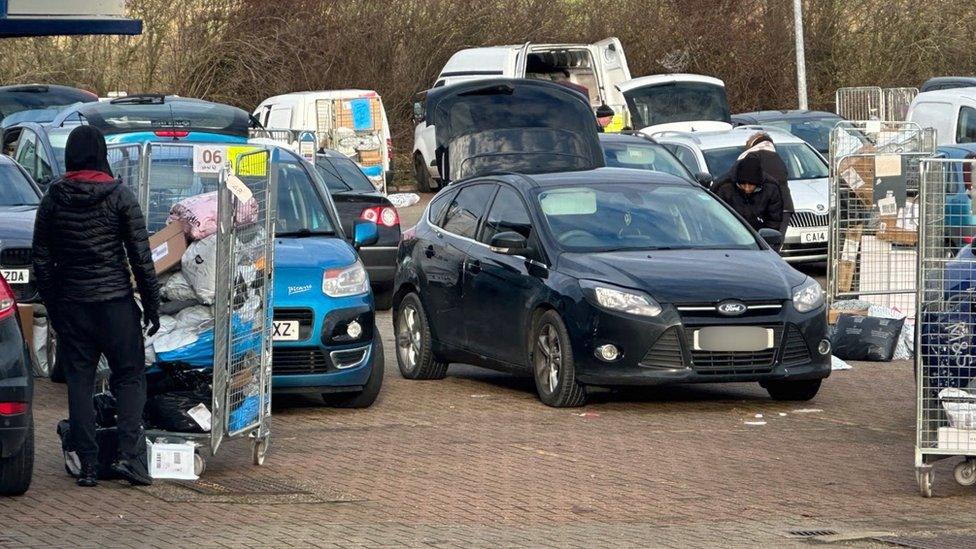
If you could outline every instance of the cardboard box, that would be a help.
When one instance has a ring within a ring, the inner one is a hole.
[[[18,304],[18,312],[20,319],[23,337],[28,346],[29,349],[33,349],[33,326],[34,310],[33,305],[27,304]]]
[[[352,99],[343,99],[337,101],[338,107],[335,111],[336,113],[336,127],[354,128],[357,131],[375,131],[382,128],[383,114],[383,110],[381,101],[379,97],[375,96]],[[369,105],[369,124],[364,126],[363,121],[362,113],[355,113],[353,107],[353,102],[360,99],[368,101]]]
[[[172,223],[160,231],[150,236],[149,242],[156,273],[161,274],[179,267],[181,259],[187,248],[186,238],[180,223]]]
[[[175,443],[156,443],[148,442],[147,447],[149,471],[151,478],[157,479],[194,480],[198,479],[194,469],[194,445],[188,442],[179,444]]]
[[[854,283],[855,274],[857,270],[857,263],[860,246],[860,242],[863,231],[863,225],[857,225],[844,232],[843,244],[841,258],[838,264],[838,290],[842,292],[848,292],[852,290]]]
[[[358,151],[359,163],[365,166],[378,165],[382,165],[382,154],[380,150],[366,150],[362,151]]]
[[[898,208],[896,215],[881,215],[878,227],[877,238],[895,244],[911,246],[917,245],[918,239],[918,205],[915,199],[908,199],[904,208]]]
[[[864,147],[854,155],[845,157],[839,162],[838,171],[845,185],[853,191],[863,204],[869,207],[873,205],[874,201],[875,158],[872,147]]]

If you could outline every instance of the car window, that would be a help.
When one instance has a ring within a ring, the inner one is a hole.
[[[439,227],[443,227],[443,218],[448,206],[452,203],[454,195],[453,189],[442,191],[437,194],[430,204],[428,211],[428,222]]]
[[[200,131],[247,137],[250,124],[250,114],[240,109],[227,105],[195,100],[168,98],[162,101],[141,99],[135,95],[127,98],[120,98],[108,103],[91,103],[79,108],[80,115],[89,124],[99,128],[104,134],[175,130]]]
[[[36,134],[31,130],[23,129],[19,138],[15,159],[33,178],[37,179],[37,139]]]
[[[662,145],[650,142],[643,143],[639,142],[605,142],[601,144],[604,150],[607,167],[614,167],[639,169],[666,173],[688,179],[694,178],[682,162]]]
[[[691,121],[707,120],[731,122],[725,87],[703,82],[676,82],[674,83],[645,86],[630,90],[624,93],[635,128],[644,128],[654,125]]]
[[[957,134],[956,143],[971,143],[976,142],[976,109],[969,107],[962,107],[959,114],[959,118],[957,126]]]
[[[298,162],[283,155],[278,164],[278,193],[276,227],[278,235],[284,235],[304,232],[319,233],[335,233],[334,228],[323,201],[316,190],[315,182]]]
[[[486,206],[491,198],[496,186],[491,184],[479,184],[463,188],[458,192],[456,197],[449,206],[444,219],[443,229],[458,236],[474,239],[478,228],[478,224]]]
[[[291,107],[284,107],[278,106],[271,109],[265,125],[268,128],[291,128],[291,117],[292,111]]]
[[[320,155],[316,160],[315,166],[318,173],[325,181],[330,193],[350,191],[375,191],[376,189],[356,163],[347,158],[330,157]]]
[[[0,206],[37,205],[40,200],[30,182],[16,166],[9,163],[0,164]]]
[[[63,107],[79,102],[91,102],[97,100],[97,96],[90,92],[78,89],[28,85],[0,92],[0,119],[11,114],[27,110],[41,109],[51,107]]]
[[[829,175],[826,163],[805,143],[775,144],[776,151],[786,165],[789,180],[825,178]],[[710,173],[717,179],[727,174],[739,156],[746,150],[744,146],[722,148],[703,150],[703,154]]]
[[[573,186],[549,188],[540,191],[536,197],[550,231],[560,246],[569,251],[584,252],[672,249],[760,249],[752,232],[716,198],[703,190],[685,186],[642,184],[603,184],[596,186]]]
[[[39,142],[36,149],[37,157],[37,166],[36,175],[34,176],[35,182],[45,188],[51,181],[53,179],[54,173],[51,162],[45,149]]]
[[[690,172],[697,173],[701,171],[696,157],[693,151],[689,148],[684,146],[673,144],[666,144],[665,147],[673,153]]]
[[[519,233],[528,240],[531,236],[532,230],[530,218],[523,201],[518,192],[508,186],[501,186],[486,217],[483,229],[479,241],[485,244],[490,244],[493,237],[497,234],[511,231]]]

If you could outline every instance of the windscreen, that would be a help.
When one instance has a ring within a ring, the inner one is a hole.
[[[678,249],[760,249],[753,235],[718,199],[695,187],[639,184],[601,184],[597,186],[571,186],[542,189],[536,197],[553,238],[567,251],[584,252]]]
[[[731,122],[728,102],[724,87],[700,82],[676,82],[640,87],[624,93],[631,114],[633,126],[638,129],[661,124],[696,121],[708,121]]]
[[[356,163],[349,159],[325,156],[319,156],[316,161],[316,170],[325,181],[329,191],[333,193],[338,193],[351,191],[370,192],[377,190]]]
[[[249,126],[249,115],[240,109],[226,105],[201,101],[177,100],[168,100],[161,103],[102,103],[84,107],[80,113],[88,124],[98,127],[104,134],[166,130],[204,131],[248,138]]]
[[[20,111],[68,106],[78,102],[92,102],[97,100],[97,96],[87,91],[71,88],[56,88],[44,86],[39,87],[27,86],[26,87],[0,90],[0,120],[9,115]]]
[[[277,236],[334,235],[335,231],[332,221],[327,212],[325,204],[318,192],[316,184],[300,163],[286,155],[282,154],[277,166],[278,174],[277,190],[278,194],[276,226]]]
[[[638,142],[609,142],[602,142],[606,159],[606,166],[612,167],[639,169],[666,173],[691,180],[695,179],[678,159],[662,145],[649,142],[644,143]]]
[[[39,204],[40,199],[29,181],[17,167],[9,163],[2,163],[0,166],[0,207],[35,205]]]
[[[777,152],[786,165],[789,180],[815,179],[828,177],[828,168],[825,162],[805,143],[790,143],[788,144],[776,144],[775,147]],[[745,149],[744,145],[739,147],[733,147],[703,150],[703,154],[710,173],[718,179],[728,173],[734,163]]]

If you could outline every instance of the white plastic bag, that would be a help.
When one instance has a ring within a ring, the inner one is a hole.
[[[399,208],[405,208],[417,204],[420,200],[419,194],[414,193],[398,193],[394,194],[391,194],[387,197],[394,207]]]
[[[213,313],[209,307],[201,306],[193,306],[181,311],[174,316],[164,316],[160,318],[160,331],[151,340],[153,354],[169,352],[192,344],[196,342],[200,334],[213,327]]]
[[[161,296],[168,301],[183,301],[196,299],[197,295],[181,271],[175,272],[164,281],[161,288]]]
[[[193,289],[198,299],[205,304],[210,305],[214,303],[216,280],[216,263],[217,241],[216,234],[202,240],[191,243],[181,260],[182,274]]]
[[[939,397],[943,407],[948,417],[950,426],[959,429],[976,429],[976,395],[957,388],[947,388],[939,391]]]

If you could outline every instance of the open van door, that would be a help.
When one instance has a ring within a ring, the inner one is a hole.
[[[552,82],[524,79],[490,79],[457,84],[427,91],[426,124],[434,127],[436,138],[436,156],[439,172],[445,182],[455,181],[463,178],[500,172],[543,173],[592,169],[604,166],[604,156],[599,141],[595,116],[586,98],[573,89]]]
[[[632,79],[622,44],[618,38],[611,37],[594,44],[595,54],[599,60],[597,64],[602,67],[603,95],[608,105],[612,107],[617,111],[617,106],[623,107],[625,103],[623,95],[618,89],[617,85]]]
[[[665,74],[640,77],[621,83],[618,87],[626,101],[633,129],[649,134],[661,131],[718,131],[732,128],[731,117],[724,82],[720,79],[694,74]]]

